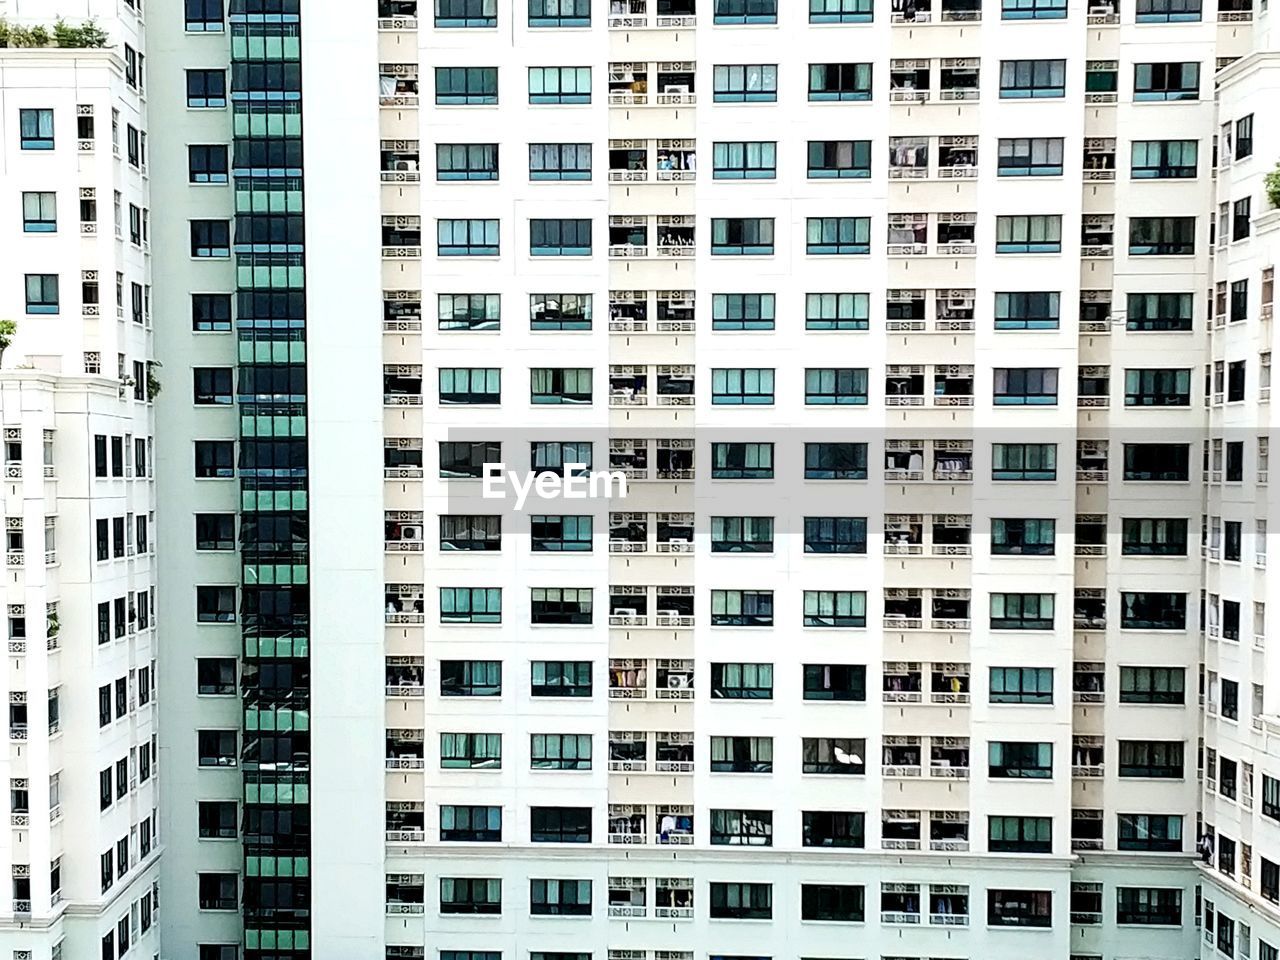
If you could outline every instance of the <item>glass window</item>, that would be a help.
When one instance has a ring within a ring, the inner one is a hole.
[[[823,217],[806,219],[806,253],[810,255],[866,255],[870,253],[870,217]]]
[[[481,330],[496,330],[500,328],[501,318],[501,299],[499,294],[484,294],[480,293],[460,294],[438,294],[438,329],[442,331]]]
[[[1196,217],[1130,217],[1129,222],[1129,251],[1130,255],[1187,256],[1195,254]]]
[[[806,330],[869,330],[869,293],[807,293],[806,298]]]
[[[808,368],[805,372],[805,405],[865,405],[868,401],[868,370],[864,368]]]
[[[530,256],[590,256],[592,249],[592,221],[588,219],[531,219],[529,223],[530,229]]]
[[[713,180],[772,179],[776,178],[776,141],[735,141],[731,142],[717,142],[713,144]]]
[[[869,178],[871,174],[871,140],[839,140],[835,141],[808,141],[808,176],[812,179],[847,178]]]
[[[775,296],[771,294],[756,294],[733,293],[729,294],[712,294],[712,330],[774,330],[775,314]]]
[[[828,480],[867,480],[867,443],[832,442],[824,443],[805,443],[805,479]]]
[[[530,295],[530,330],[591,330],[593,294],[535,293]]]
[[[591,72],[589,67],[528,67],[529,99],[530,104],[586,104],[591,102]]]
[[[774,220],[770,218],[714,218],[712,222],[712,255],[731,256],[772,255],[774,251]]]
[[[434,25],[438,28],[481,28],[496,27],[497,23],[496,8],[498,0],[435,0],[435,14]]]
[[[1067,5],[1066,0],[1002,0],[1002,7],[1001,18],[1005,20],[1034,19],[1064,19],[1067,15]]]
[[[499,252],[499,221],[495,219],[439,219],[437,225],[438,255],[442,257],[451,256],[497,256]]]
[[[718,102],[775,102],[777,98],[777,64],[747,64],[743,65],[714,65],[713,70],[713,101]]]
[[[436,151],[437,181],[469,180],[474,181],[488,181],[497,180],[499,175],[498,143],[455,144],[437,143]]]
[[[774,444],[770,443],[715,443],[711,445],[712,479],[772,479],[774,474],[773,461]]]
[[[190,32],[222,32],[224,28],[224,17],[223,0],[185,0],[185,31]]]
[[[1200,64],[1196,62],[1135,63],[1134,101],[1170,101],[1199,99]]]
[[[1136,0],[1135,19],[1137,23],[1154,22],[1197,22],[1201,20],[1201,0]]]
[[[1000,81],[1000,98],[1059,98],[1065,95],[1066,60],[1005,60],[1001,62]]]
[[[995,297],[995,330],[1022,330],[1059,329],[1060,294],[1056,292],[996,292]]]
[[[1120,703],[1183,704],[1185,700],[1185,669],[1180,667],[1121,666],[1120,671]]]
[[[1063,172],[1063,138],[1000,138],[998,146],[998,163],[997,174],[1002,177],[1023,176],[1061,176]]]
[[[560,27],[585,27],[591,25],[591,0],[528,0],[528,23],[531,28]]]
[[[995,405],[1056,405],[1058,393],[1058,371],[1054,368],[995,368],[993,372],[993,401]]]
[[[1143,369],[1125,369],[1125,403],[1126,407],[1145,406],[1190,406],[1191,368],[1147,368]]]
[[[1195,178],[1197,174],[1198,154],[1198,140],[1148,140],[1133,142],[1131,148],[1131,177],[1135,179],[1174,179]]]
[[[587,181],[591,179],[592,165],[592,145],[588,143],[530,143],[529,148],[529,180],[574,181]]]
[[[996,704],[1053,704],[1053,668],[1013,667],[991,667],[990,672],[989,702]]]
[[[770,368],[712,368],[712,405],[770,405],[774,403],[774,370]]]
[[[873,0],[809,0],[809,23],[841,23],[872,22],[874,6]]]
[[[54,137],[54,113],[52,109],[41,108],[19,109],[20,148],[24,150],[53,150],[55,142]]]
[[[869,101],[872,97],[872,63],[822,63],[809,65],[809,81],[808,100],[813,101]],[[863,0],[869,12],[871,5],[870,0]],[[824,0],[827,2],[838,2],[838,0]],[[825,1],[811,0],[812,3]]]
[[[23,230],[28,233],[56,233],[57,221],[56,193],[52,192],[22,192]]]
[[[459,105],[498,104],[498,71],[496,67],[436,67],[435,72],[436,100],[437,105]]]
[[[502,588],[468,587],[440,587],[440,622],[452,624],[457,623],[500,623],[502,608]]]
[[[1012,215],[997,217],[996,254],[1061,253],[1061,215]]]
[[[714,23],[719,24],[771,24],[777,22],[777,14],[778,0],[714,0]]]
[[[192,108],[223,108],[227,105],[226,78],[224,70],[204,69],[188,69],[186,73],[187,89],[187,107]]]
[[[26,313],[30,315],[45,314],[58,314],[60,309],[59,290],[59,277],[55,274],[25,274]]]

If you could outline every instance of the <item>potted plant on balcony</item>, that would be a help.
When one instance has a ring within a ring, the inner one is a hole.
[[[1272,208],[1280,208],[1280,162],[1278,162],[1275,168],[1264,176],[1264,189],[1269,202]]]
[[[4,352],[10,345],[14,336],[16,335],[17,326],[16,321],[8,319],[0,320],[0,365],[2,365]]]

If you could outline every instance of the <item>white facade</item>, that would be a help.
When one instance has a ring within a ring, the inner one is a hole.
[[[876,12],[871,23],[810,23],[804,3],[781,3],[776,23],[715,23],[715,5],[594,4],[589,25],[531,26],[523,0],[438,4],[495,23],[447,24],[424,2],[384,0],[380,10],[304,9],[300,23],[306,232],[310,579],[309,924],[313,957],[400,958],[464,952],[681,960],[685,957],[1182,958],[1192,954],[1197,916],[1199,594],[1208,593],[1207,704],[1221,704],[1221,677],[1259,687],[1253,734],[1208,718],[1204,747],[1266,772],[1265,622],[1266,578],[1217,557],[1213,517],[1242,523],[1241,555],[1259,554],[1261,503],[1213,480],[1234,462],[1213,431],[1248,427],[1243,473],[1254,471],[1267,410],[1250,371],[1244,401],[1228,400],[1229,361],[1259,369],[1270,338],[1261,274],[1271,263],[1260,183],[1276,151],[1260,118],[1252,160],[1211,171],[1216,124],[1264,113],[1274,84],[1266,54],[1230,66],[1217,116],[1211,101],[1215,70],[1251,49],[1249,11],[1222,8],[1182,22],[1137,21],[1135,9],[1069,3],[1064,19],[1002,19],[999,5]],[[209,898],[222,877],[244,891],[241,626],[203,613],[200,591],[238,588],[241,493],[234,474],[196,476],[197,443],[238,439],[236,315],[196,323],[192,295],[236,295],[233,256],[195,256],[192,221],[235,222],[237,162],[198,179],[190,148],[233,144],[229,29],[208,3],[149,9],[153,176],[167,214],[155,222],[157,349],[169,387],[157,432],[162,563],[158,614],[171,638],[162,672],[166,955],[177,960],[248,958],[235,897]],[[629,498],[560,512],[593,517],[588,550],[533,548],[530,515],[506,512],[499,549],[484,541],[487,525],[441,518],[498,513],[468,480],[441,477],[440,443],[498,441],[509,468],[528,468],[531,441],[592,442],[594,467],[629,471]],[[143,326],[75,324],[37,342],[15,292],[24,397],[88,372],[82,356],[152,358]],[[5,133],[50,82],[8,74],[67,54],[5,51]],[[863,476],[842,482],[805,476],[806,443],[861,443]],[[712,443],[768,444],[773,480],[714,476]],[[532,144],[590,145],[589,179],[531,177]],[[591,881],[588,916],[531,914],[534,881]],[[811,64],[870,64],[866,99],[811,97]],[[589,327],[536,330],[528,304],[543,294],[593,298]],[[1266,904],[1216,875],[1215,909],[1280,942]],[[717,144],[775,144],[773,176],[716,177]],[[440,177],[440,145],[496,145],[496,179]],[[1254,197],[1254,232],[1210,255],[1215,204]],[[1046,744],[1050,776],[996,776],[991,744]],[[590,221],[590,251],[534,252],[532,221]],[[435,71],[496,66],[497,102],[456,102]],[[1239,825],[1241,803],[1209,800],[1204,823],[1264,854],[1266,819]],[[554,769],[530,756],[546,735],[590,737],[590,769]],[[719,250],[718,220],[767,220],[772,241],[748,257]],[[530,103],[531,72],[550,66],[564,85],[591,76],[588,103]],[[721,517],[772,517],[771,547],[713,545]],[[544,843],[544,808],[589,808],[589,843]],[[495,221],[497,250],[440,250],[444,221]],[[1250,276],[1248,319],[1218,328],[1214,283]],[[853,835],[841,850],[806,845],[805,813],[844,815]],[[573,623],[533,622],[542,591],[592,591]],[[870,154],[869,176],[812,176],[809,144],[825,141],[836,160]],[[458,661],[502,664],[496,696],[457,696]],[[145,208],[145,180],[97,149],[102,185]],[[806,517],[849,518],[840,557],[805,544]],[[501,618],[462,624],[458,588],[501,590]],[[774,321],[726,330],[718,299],[758,296]],[[805,399],[812,369],[863,387],[864,403]],[[735,371],[771,371],[771,403],[725,402]],[[767,846],[761,817],[748,844],[711,836],[729,811],[770,811]],[[532,683],[581,662],[589,696],[535,696]],[[1053,445],[1057,469],[1012,477],[1012,444]],[[1216,640],[1229,594],[1265,652]],[[843,295],[845,330],[806,321],[810,294]],[[476,326],[431,320],[444,296],[475,296]],[[500,735],[501,758],[445,756],[462,735]],[[500,836],[457,840],[440,832],[479,807]],[[1029,329],[995,322],[1008,294],[1028,294]],[[501,880],[501,911],[485,912],[489,883],[447,908],[461,881]],[[1056,371],[1056,389],[1005,389],[1024,370]],[[189,85],[191,70],[226,72],[222,99]],[[121,241],[110,255],[148,284],[143,256]],[[744,68],[741,103],[714,94],[734,64]],[[726,676],[770,677],[771,696],[746,696]],[[226,372],[226,401],[200,397],[208,371]],[[1025,138],[1028,164],[1001,163],[1002,142]],[[207,764],[202,745],[224,731],[233,748]],[[587,397],[545,403],[566,382],[565,369]],[[1052,612],[994,617],[1051,595]],[[1031,60],[1032,94],[1002,64]],[[146,418],[147,406],[109,396],[121,416]],[[846,248],[807,250],[829,225]],[[825,699],[824,682],[846,676],[848,700]],[[995,920],[1002,889],[1023,927]],[[22,432],[73,428],[23,414]],[[840,777],[832,741],[864,771]],[[19,237],[24,259],[40,244],[98,243]],[[993,830],[1036,834],[1001,850]],[[757,897],[746,915],[718,898]],[[1208,572],[1194,545],[1204,516]]]
[[[17,332],[0,368],[0,414],[4,435],[7,758],[10,818],[0,865],[12,886],[0,903],[0,951],[15,958],[159,956],[159,838],[155,528],[152,399],[160,387],[152,346],[151,280],[142,22],[132,5],[92,3],[63,11],[75,26],[89,13],[108,34],[106,48],[0,49],[0,183],[6,271],[0,278],[0,317],[16,321]],[[12,1],[0,7],[9,24],[52,26],[55,10]]]
[[[1204,655],[1206,714],[1204,721],[1205,765],[1203,816],[1209,842],[1203,865],[1202,956],[1239,951],[1239,955],[1271,960],[1280,948],[1280,884],[1276,883],[1280,854],[1280,811],[1277,806],[1275,631],[1276,578],[1269,560],[1275,496],[1269,484],[1271,361],[1274,338],[1274,260],[1280,248],[1280,216],[1268,201],[1262,178],[1275,167],[1276,133],[1265,121],[1280,78],[1272,13],[1259,19],[1256,51],[1223,71],[1219,91],[1218,245],[1215,260],[1215,312],[1205,376],[1215,378],[1208,443],[1214,455],[1235,445],[1243,452],[1243,477],[1211,476],[1205,512],[1208,535],[1205,590],[1210,617]],[[1239,612],[1238,630],[1231,630],[1233,604]],[[1223,225],[1224,203],[1230,219]]]

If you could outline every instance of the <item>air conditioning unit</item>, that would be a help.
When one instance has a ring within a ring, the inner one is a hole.
[[[690,91],[688,85],[664,85],[663,93],[670,94],[688,94]]]
[[[398,171],[408,171],[410,167],[408,160],[398,160],[393,163],[393,170]]]
[[[401,540],[422,540],[422,528],[417,525],[405,525],[401,527]]]
[[[974,301],[970,298],[952,298],[947,301],[948,307],[952,309],[971,309],[974,305]]]
[[[692,685],[690,676],[686,674],[676,673],[669,673],[667,680],[667,685],[669,689],[689,689]]]
[[[659,610],[657,615],[667,617],[679,617],[684,615],[680,610]]]
[[[632,608],[618,608],[611,611],[611,616],[624,617],[633,617],[637,616],[637,611]]]

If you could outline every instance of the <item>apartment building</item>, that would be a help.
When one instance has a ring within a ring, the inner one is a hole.
[[[1270,94],[1280,82],[1273,25],[1261,19],[1255,52],[1225,68],[1219,76],[1216,252],[1209,352],[1204,361],[1210,429],[1204,446],[1209,468],[1204,526],[1206,560],[1202,601],[1206,613],[1204,751],[1202,956],[1221,954],[1272,960],[1280,955],[1280,782],[1276,754],[1275,654],[1267,608],[1275,609],[1275,576],[1268,573],[1269,527],[1274,499],[1268,480],[1270,433],[1270,364],[1274,338],[1274,259],[1280,249],[1280,217],[1267,198],[1262,177],[1275,167],[1273,155],[1280,146],[1266,122]]]
[[[380,0],[366,9],[286,0],[91,1],[107,46],[0,48],[9,250],[0,314],[19,321],[0,376],[5,452],[13,898],[0,937],[16,958],[161,956],[176,960],[391,958],[586,960],[836,957],[909,959],[1277,957],[1280,795],[1267,679],[1266,456],[1275,218],[1262,185],[1280,150],[1264,119],[1278,74],[1268,13],[1244,0],[1080,4],[1054,0]],[[521,510],[483,497],[482,464],[501,461],[521,476],[581,465],[624,475],[627,494]],[[115,273],[117,321],[104,323],[97,289]],[[48,13],[11,0],[0,14],[28,27]]]
[[[163,380],[153,361],[150,220],[142,20],[133,4],[82,3],[66,23],[11,2],[1,6],[7,40],[0,53],[0,136],[4,269],[0,282],[0,317],[16,324],[0,370],[0,409],[4,454],[6,777],[10,819],[0,844],[0,868],[9,879],[0,907],[0,952],[17,960],[159,956],[159,803],[156,705],[155,522],[153,401]],[[84,14],[96,14],[96,27],[84,27]]]

